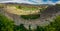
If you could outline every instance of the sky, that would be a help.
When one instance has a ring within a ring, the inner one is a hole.
[[[34,4],[60,4],[60,0],[0,0],[0,3],[6,3],[11,2],[15,3],[15,2],[19,3],[23,3]]]

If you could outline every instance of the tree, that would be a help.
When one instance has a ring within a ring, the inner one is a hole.
[[[46,26],[44,31],[60,31],[60,16],[57,16],[55,20],[54,18],[54,22],[51,22],[50,25]]]
[[[1,14],[0,15],[0,31],[13,31],[14,26],[14,22],[13,21],[9,19],[5,16]]]
[[[28,31],[24,26],[23,24],[18,25],[20,26],[15,26],[15,29],[13,30],[18,31]]]

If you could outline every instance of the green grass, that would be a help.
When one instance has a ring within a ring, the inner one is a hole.
[[[29,10],[38,10],[38,8],[34,7],[28,8],[30,7],[22,6],[16,6],[17,9]]]
[[[21,15],[21,18],[26,19],[36,19],[40,17],[40,14],[34,14],[32,15]]]

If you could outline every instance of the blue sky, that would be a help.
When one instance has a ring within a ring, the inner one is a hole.
[[[60,0],[0,0],[0,3],[4,3],[11,2],[23,3],[34,4],[55,4],[59,3],[60,5]]]
[[[44,2],[51,1],[55,3],[56,2],[60,0],[43,0]]]

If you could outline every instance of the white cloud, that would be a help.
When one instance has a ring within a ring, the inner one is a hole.
[[[48,0],[47,2],[43,2],[42,0],[7,0],[9,1],[4,1],[0,2],[1,3],[13,2],[22,3],[34,4],[51,4],[55,5],[57,3],[60,3],[60,1],[56,1],[58,2],[54,3],[53,2]]]
[[[57,3],[53,3],[52,1],[47,1],[47,4],[51,4],[55,5]]]
[[[31,4],[35,4],[37,3],[30,2],[26,0],[9,0],[11,1],[7,0],[9,1],[1,1],[0,3],[6,3],[11,2],[15,3],[13,2],[22,3],[26,3]]]
[[[57,1],[56,4],[60,4],[60,1]]]

